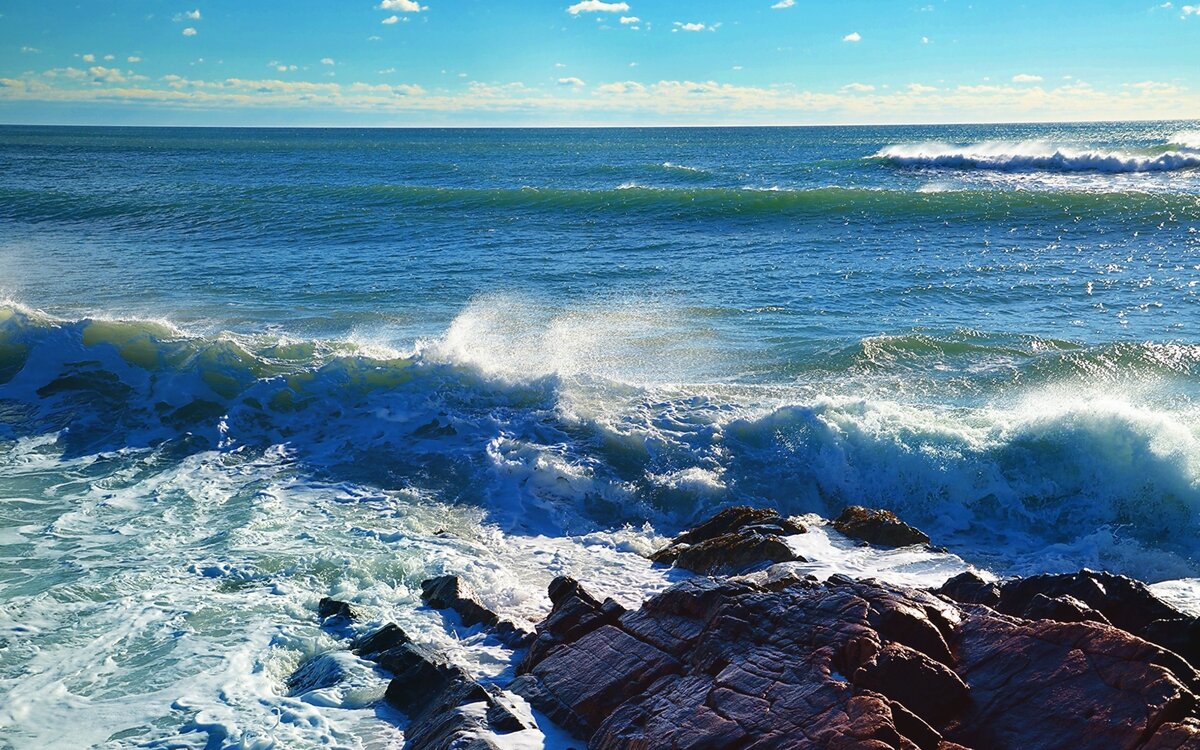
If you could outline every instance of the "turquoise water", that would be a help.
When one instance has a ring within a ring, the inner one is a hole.
[[[1200,514],[1200,124],[1189,123],[841,128],[539,130],[306,130],[0,127],[0,598],[0,747],[90,746],[209,747],[382,747],[399,735],[376,705],[383,679],[360,663],[340,688],[289,696],[283,679],[300,660],[337,643],[315,625],[315,600],[338,594],[452,649],[483,678],[503,677],[512,654],[416,606],[419,580],[442,571],[464,574],[496,609],[536,621],[551,577],[567,571],[632,604],[669,580],[639,556],[687,522],[734,501],[828,516],[850,502],[892,508],[958,554],[860,559],[853,547],[821,548],[822,564],[929,583],[971,564],[999,575],[1092,566],[1137,575],[1194,600]]]

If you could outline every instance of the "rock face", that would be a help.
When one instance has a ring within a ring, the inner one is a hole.
[[[920,544],[929,544],[930,540],[926,534],[902,521],[893,512],[886,510],[875,510],[853,505],[845,508],[832,525],[838,531],[846,536],[864,541],[876,545],[890,547],[899,547]]]
[[[784,541],[784,536],[807,532],[802,525],[783,517],[771,510],[738,506],[724,510],[690,530],[675,537],[668,546],[654,554],[651,559],[705,575],[726,574],[741,572],[766,564],[802,560]]]
[[[460,668],[449,664],[440,655],[414,642],[397,625],[389,624],[362,639],[355,646],[355,652],[393,674],[385,695],[387,703],[406,714],[411,721],[405,733],[406,749],[416,750],[496,750],[497,746],[488,736],[518,731],[532,726],[497,689],[480,685]]]
[[[1159,599],[1141,582],[1122,576],[1085,570],[1073,574],[1041,575],[1009,581],[1001,585],[987,584],[967,572],[949,581],[937,591],[959,602],[985,604],[1005,614],[1036,620],[1048,619],[1063,622],[1093,621],[1107,623],[1176,653],[1194,665],[1200,665],[1200,618],[1187,617]]]
[[[499,616],[482,605],[472,590],[457,575],[445,575],[423,581],[421,597],[432,609],[448,609],[457,613],[463,625],[469,627],[479,624],[489,627],[501,642],[513,648],[522,648],[532,640],[534,634]]]
[[[554,606],[511,687],[557,722],[586,739],[593,750],[647,750],[651,748],[833,748],[1083,750],[1121,748],[1200,748],[1196,671],[1181,658],[1105,622],[1026,621],[974,604],[955,604],[932,593],[835,576],[824,583],[798,581],[771,591],[744,581],[689,579],[648,600],[639,610],[624,612],[596,601],[569,579],[557,579],[550,590]],[[1077,596],[1084,607],[1105,612]]]

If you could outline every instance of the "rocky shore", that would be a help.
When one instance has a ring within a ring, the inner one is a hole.
[[[558,577],[549,587],[552,611],[531,634],[485,608],[462,580],[450,575],[424,582],[423,600],[469,624],[490,628],[498,640],[524,655],[508,684],[482,684],[391,624],[353,641],[353,651],[393,676],[384,700],[407,716],[406,746],[415,750],[485,750],[535,746],[522,741],[549,721],[592,750],[831,748],[1083,750],[1200,748],[1200,621],[1163,603],[1135,579],[1089,571],[992,582],[966,572],[932,591],[834,575],[825,581],[797,574],[789,564],[798,560],[785,538],[806,532],[804,525],[768,510],[731,508],[677,537],[652,559],[697,573],[631,610],[590,596],[584,582]],[[929,538],[886,511],[850,507],[832,524],[840,533],[877,545],[929,544]],[[330,627],[349,624],[358,615],[348,603],[323,600],[318,613]],[[306,678],[303,665],[288,685],[301,692]]]

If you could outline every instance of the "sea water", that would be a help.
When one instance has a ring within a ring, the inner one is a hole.
[[[404,720],[379,703],[387,678],[345,651],[345,634],[320,629],[314,607],[323,595],[352,601],[367,615],[360,632],[392,620],[486,681],[512,676],[514,653],[420,605],[419,582],[437,573],[460,574],[502,615],[531,625],[549,610],[544,587],[563,573],[631,607],[685,575],[651,565],[645,556],[681,528],[724,506],[743,502],[805,516],[811,533],[791,540],[816,576],[839,572],[931,586],[968,567],[993,576],[1098,568],[1141,577],[1180,607],[1197,610],[1200,551],[1200,124],[1181,122],[1068,125],[758,129],[378,130],[0,127],[0,747],[400,747]],[[891,508],[951,552],[861,549],[820,522],[850,503]],[[301,662],[325,652],[342,680],[294,695],[286,679]],[[557,746],[554,729],[511,738],[514,747]]]

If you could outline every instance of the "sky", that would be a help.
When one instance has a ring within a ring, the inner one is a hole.
[[[1200,118],[1200,5],[1146,0],[676,0],[187,0],[88,0],[71,4],[47,0],[0,0],[0,122],[37,124],[478,126],[842,124]]]

